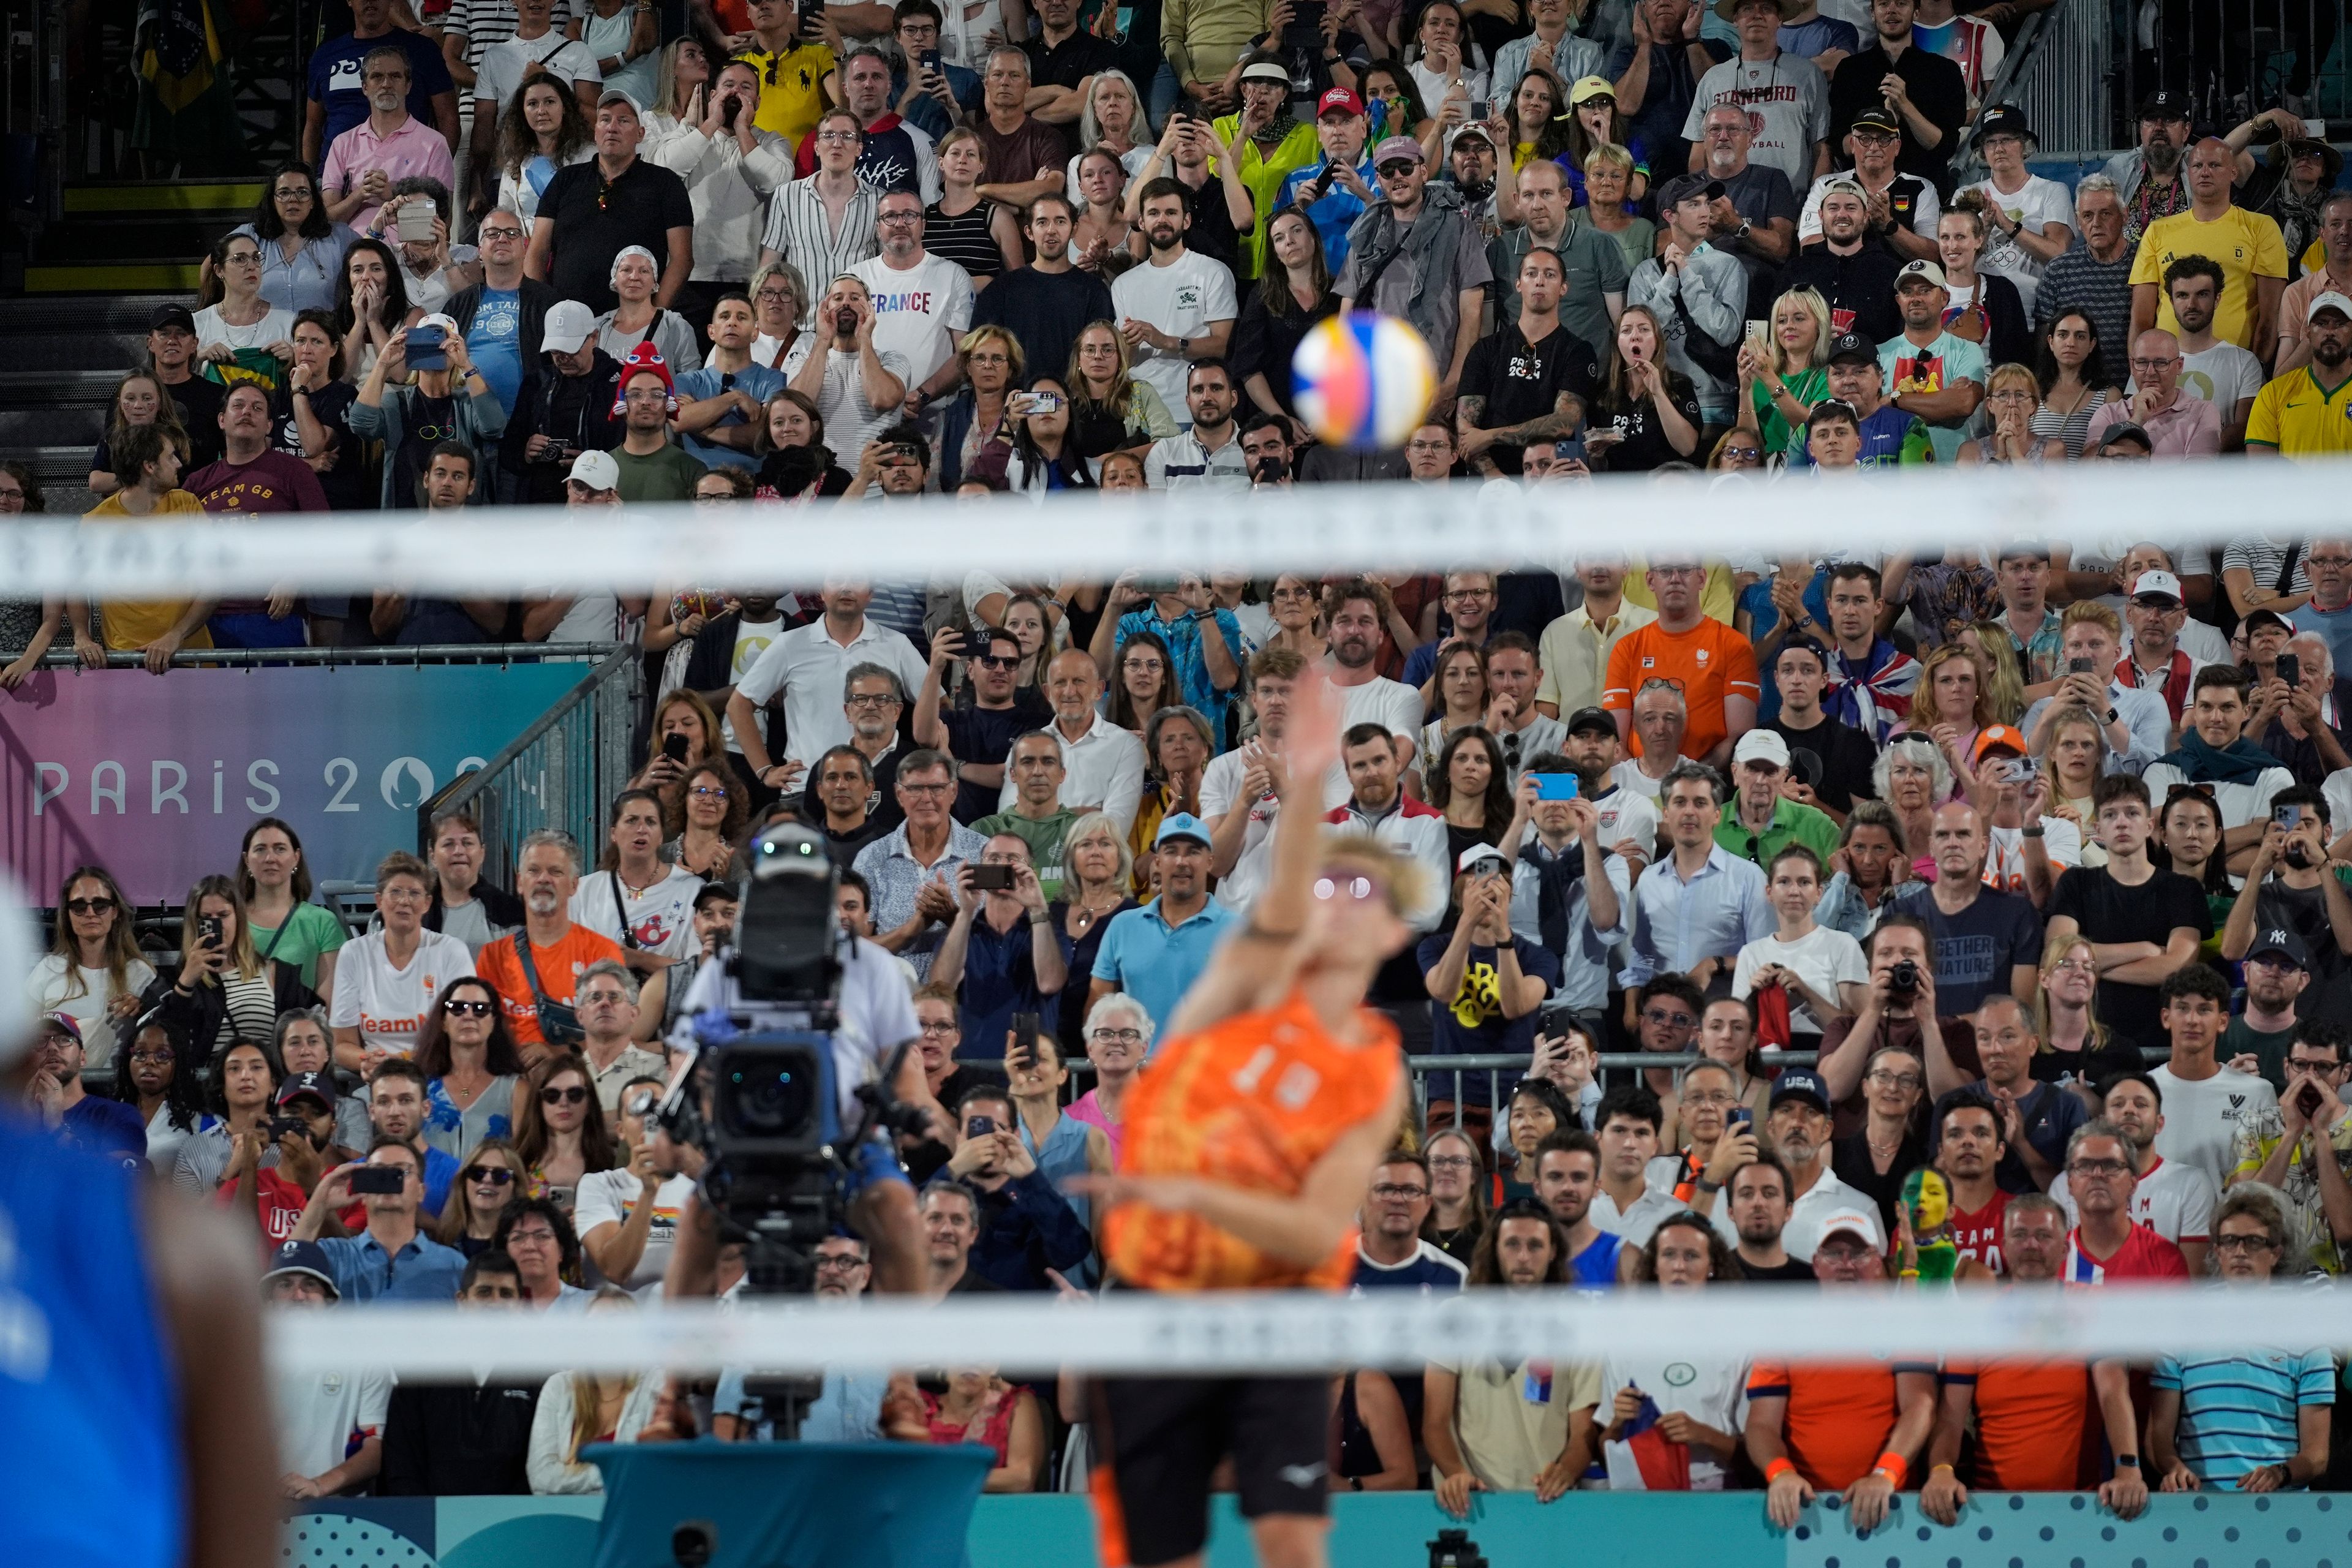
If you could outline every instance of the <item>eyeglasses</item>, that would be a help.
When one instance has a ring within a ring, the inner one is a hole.
[[[2145,357],[2134,356],[2127,362],[2134,373],[2153,374],[2179,363],[2178,356],[2168,357]]]
[[[1101,1026],[1089,1031],[1089,1037],[1097,1040],[1132,1045],[1141,1043],[1143,1036],[1139,1029],[1133,1027],[1121,1027]]]
[[[2278,1245],[2266,1235],[2224,1234],[2212,1237],[2212,1246],[2222,1252],[2244,1254],[2275,1250]]]
[[[522,237],[524,230],[518,226],[483,226],[478,232],[479,238],[486,240],[499,240],[517,239]]]
[[[240,250],[230,252],[223,258],[225,265],[242,265],[259,266],[262,258],[258,252]]]
[[[920,211],[909,212],[901,211],[882,213],[878,215],[878,221],[885,223],[912,223],[920,221],[923,216]]]
[[[560,1104],[581,1104],[586,1101],[589,1091],[584,1086],[573,1085],[566,1087],[551,1086],[541,1089],[540,1099],[542,1105],[552,1106]]]
[[[160,1051],[133,1051],[128,1054],[128,1059],[132,1062],[142,1062],[158,1065],[173,1064],[176,1059],[175,1055],[169,1047]]]
[[[1682,1105],[1692,1107],[1721,1107],[1737,1103],[1738,1097],[1728,1091],[1685,1092],[1682,1098]]]
[[[877,694],[852,694],[846,698],[845,706],[855,709],[877,709],[900,705],[902,700],[894,694],[880,693]]]
[[[278,201],[310,201],[315,199],[311,189],[307,184],[300,186],[278,188],[272,193]]]
[[[1894,1073],[1882,1070],[1865,1074],[1865,1081],[1875,1087],[1910,1090],[1919,1089],[1923,1080],[1919,1074]]]
[[[1445,602],[1452,603],[1472,601],[1492,596],[1492,591],[1482,589],[1467,589],[1446,592],[1442,596]]]
[[[66,907],[70,913],[80,915],[100,914],[113,911],[118,907],[112,897],[98,897],[68,900]]]
[[[536,1245],[553,1245],[557,1239],[551,1228],[541,1226],[527,1230],[518,1228],[509,1231],[509,1244],[521,1242]]]
[[[515,1180],[515,1172],[504,1167],[489,1167],[474,1164],[467,1166],[463,1173],[466,1182],[472,1184],[486,1184],[501,1187],[510,1184]]]
[[[820,142],[837,144],[857,142],[860,139],[859,132],[835,130],[817,132],[817,139]]]
[[[2069,1173],[2077,1177],[2109,1179],[2128,1173],[2131,1168],[2125,1161],[2102,1159],[2078,1159],[2069,1163],[2068,1168]]]
[[[666,390],[658,388],[631,389],[623,394],[624,401],[627,403],[655,405],[667,403],[669,395]]]
[[[2317,1076],[2336,1077],[2344,1073],[2347,1064],[2325,1061],[2315,1061],[2290,1057],[2285,1065],[2291,1069],[2299,1070]]]
[[[1427,1162],[1433,1171],[1442,1169],[1452,1171],[1472,1168],[1477,1162],[1466,1156],[1431,1157]]]
[[[1664,1026],[1691,1027],[1696,1025],[1696,1017],[1686,1012],[1656,1007],[1643,1009],[1642,1017],[1644,1022]]]
[[[1415,1201],[1429,1196],[1429,1189],[1424,1186],[1381,1184],[1371,1187],[1371,1196],[1385,1201]]]
[[[479,1000],[451,999],[445,1002],[443,1005],[445,1012],[453,1016],[478,1017],[489,1016],[494,1010],[494,1003]]]
[[[850,1254],[819,1254],[813,1259],[813,1266],[817,1272],[848,1273],[866,1266],[865,1258]]]
[[[920,797],[933,797],[943,796],[952,792],[955,786],[949,784],[916,784],[901,782],[896,785],[900,792]]]
[[[698,785],[691,788],[688,792],[689,795],[695,798],[726,800],[730,793],[724,786],[711,785]]]
[[[958,1033],[958,1025],[951,1020],[924,1022],[919,1026],[919,1032],[926,1037],[942,1037]]]

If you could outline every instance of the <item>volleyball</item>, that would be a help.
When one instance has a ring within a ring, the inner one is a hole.
[[[1422,333],[1402,320],[1374,312],[1356,312],[1328,318],[1311,330],[1300,342],[1293,360],[1295,405],[1301,419],[1320,441],[1360,450],[1398,447],[1424,418],[1435,391],[1438,371]]]

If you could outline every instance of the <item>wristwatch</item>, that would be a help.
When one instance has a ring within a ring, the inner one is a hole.
[[[2135,1454],[2116,1455],[2114,1461],[2117,1468],[2137,1469],[2140,1466],[2139,1457]]]

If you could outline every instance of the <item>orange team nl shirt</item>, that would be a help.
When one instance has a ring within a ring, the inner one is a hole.
[[[1734,628],[1703,616],[1695,627],[1678,634],[1666,632],[1658,622],[1645,626],[1620,639],[1610,655],[1601,701],[1605,710],[1631,713],[1634,698],[1647,680],[1664,677],[1681,683],[1688,717],[1682,754],[1700,759],[1727,737],[1724,697],[1737,695],[1756,703],[1761,695],[1753,646]],[[1627,742],[1633,756],[1643,752],[1638,731],[1629,731]]]
[[[1953,1360],[1945,1365],[1945,1381],[1972,1383],[1976,1387],[1977,1486],[2004,1491],[2064,1491],[2077,1489],[2084,1426],[2090,1412],[2088,1365],[2080,1362],[1997,1359],[1984,1362]]]
[[[505,1017],[518,1045],[546,1044],[538,1026],[534,994],[517,954],[516,944],[521,931],[503,935],[483,947],[476,956],[477,974],[497,989]],[[552,1001],[570,1004],[579,973],[598,961],[625,962],[622,948],[610,939],[575,923],[552,947],[532,943],[532,955],[544,995]]]
[[[1347,1131],[1381,1111],[1394,1092],[1402,1068],[1396,1031],[1387,1019],[1368,1010],[1363,1016],[1375,1030],[1368,1044],[1351,1047],[1334,1041],[1296,991],[1277,1006],[1235,1016],[1164,1045],[1134,1089],[1125,1116],[1119,1170],[1139,1175],[1198,1175],[1235,1186],[1291,1195],[1298,1193],[1307,1172]],[[1201,1217],[1129,1205],[1111,1211],[1105,1224],[1104,1252],[1112,1273],[1130,1286],[1171,1291],[1306,1287],[1340,1290],[1352,1277],[1357,1238],[1345,1237],[1329,1258],[1307,1269],[1273,1258]]]
[[[1872,1470],[1893,1429],[1898,1411],[1896,1379],[1900,1372],[1935,1373],[1933,1362],[1894,1361],[1804,1364],[1795,1369],[1784,1363],[1757,1361],[1750,1370],[1748,1398],[1787,1398],[1783,1445],[1800,1474],[1820,1490],[1843,1490]]]

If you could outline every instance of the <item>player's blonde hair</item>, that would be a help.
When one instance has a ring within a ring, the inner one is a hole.
[[[1417,860],[1362,832],[1346,832],[1328,835],[1318,864],[1326,872],[1342,866],[1360,869],[1381,882],[1391,911],[1401,919],[1409,919],[1408,911],[1420,908],[1427,897],[1427,871]]]

